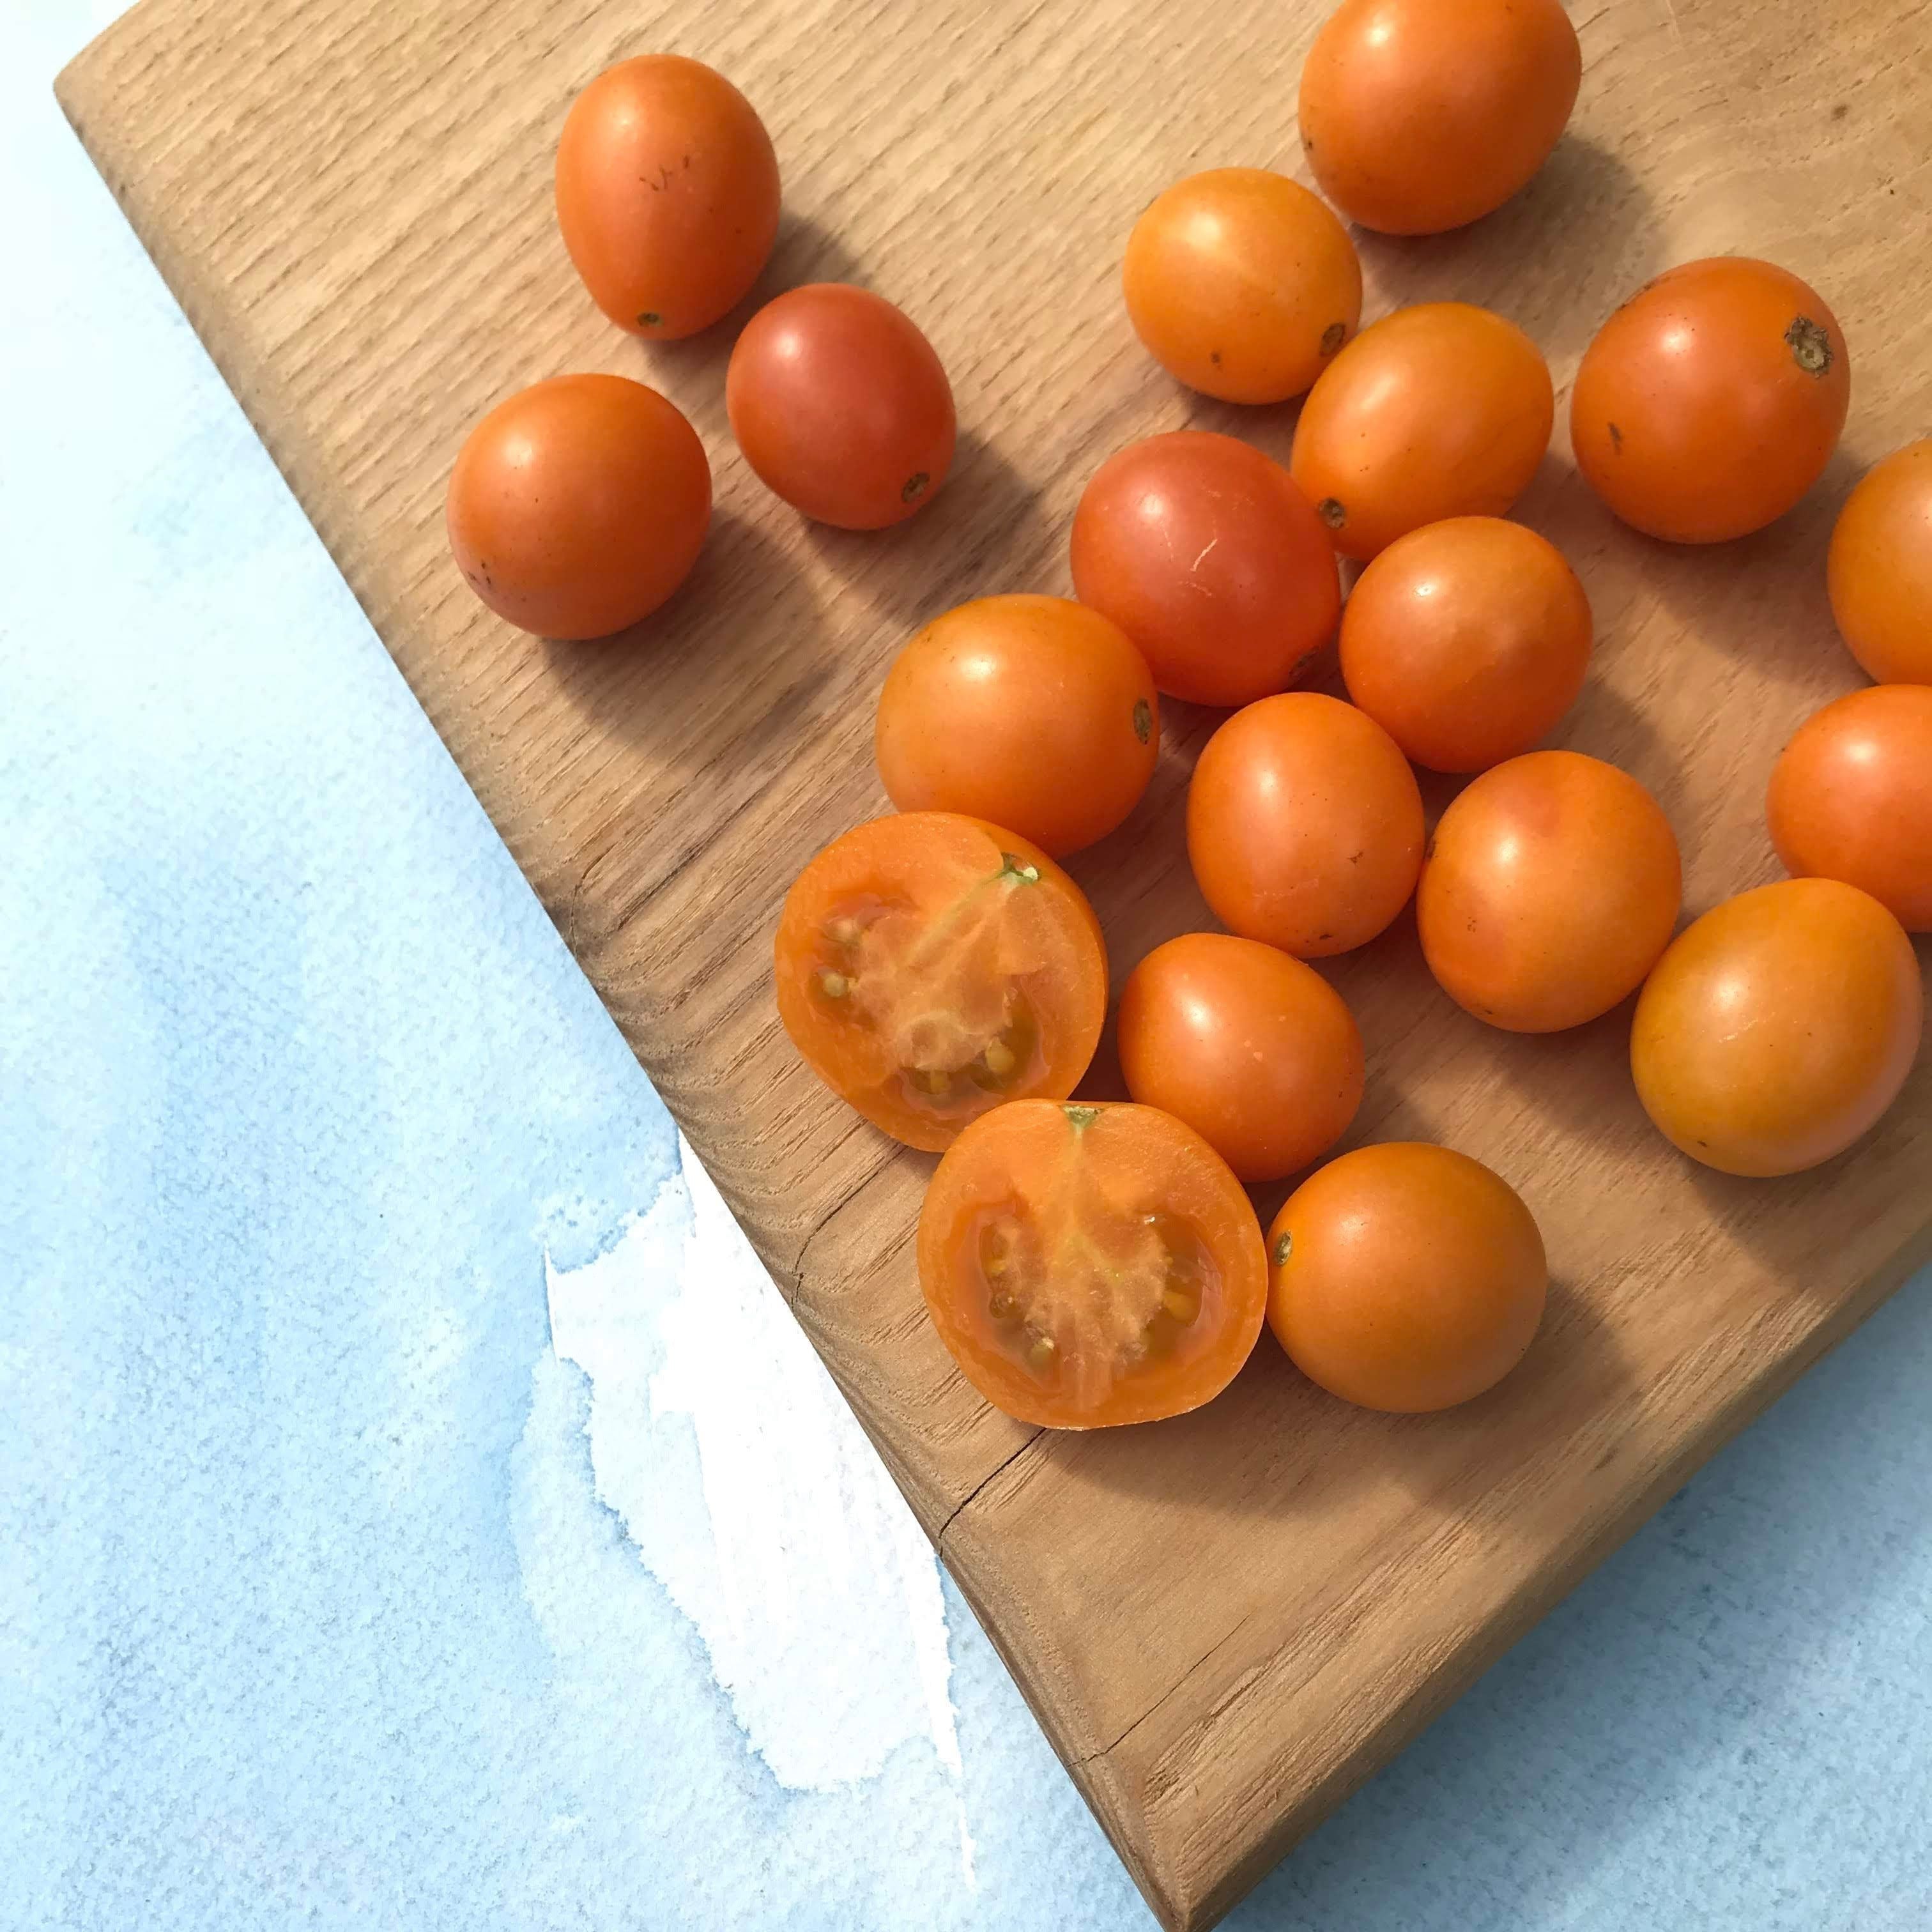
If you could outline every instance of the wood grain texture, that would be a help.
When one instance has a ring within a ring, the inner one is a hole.
[[[147,0],[62,76],[67,110],[496,825],[793,1304],[1163,1923],[1202,1928],[1931,1249],[1932,1076],[1922,1069],[1888,1123],[1852,1156],[1792,1184],[1738,1182],[1688,1166],[1642,1121],[1623,1061],[1628,1013],[1553,1039],[1491,1033],[1432,989],[1408,921],[1334,970],[1371,1042],[1372,1080],[1354,1138],[1441,1138],[1498,1167],[1537,1210],[1557,1274],[1551,1318],[1525,1368],[1490,1398],[1431,1420],[1351,1412],[1298,1380],[1270,1342],[1210,1410],[1168,1426],[1083,1438],[1036,1434],[988,1412],[952,1370],[922,1318],[910,1244],[929,1158],[897,1151],[819,1090],[779,1034],[769,988],[769,940],[784,888],[813,849],[885,805],[869,762],[872,700],[886,658],[921,620],[974,594],[1066,588],[1065,528],[1084,478],[1130,437],[1189,423],[1237,430],[1285,458],[1293,410],[1240,411],[1181,394],[1137,350],[1117,296],[1118,258],[1133,214],[1178,173],[1222,162],[1299,166],[1292,102],[1316,0],[1100,0],[1071,12],[1027,0],[766,0],[734,10],[701,0]],[[1556,740],[1621,762],[1656,790],[1683,842],[1691,910],[1775,874],[1759,804],[1774,752],[1808,710],[1858,681],[1826,608],[1822,554],[1832,515],[1861,466],[1932,422],[1932,326],[1922,249],[1932,219],[1932,110],[1912,0],[1854,0],[1798,16],[1752,0],[1616,0],[1578,8],[1586,74],[1573,130],[1526,193],[1471,230],[1413,243],[1363,237],[1367,309],[1454,296],[1498,308],[1536,336],[1564,386],[1596,322],[1652,272],[1706,253],[1770,256],[1826,293],[1852,344],[1854,400],[1844,450],[1804,506],[1768,532],[1713,551],[1665,549],[1612,524],[1556,449],[1519,513],[1567,550],[1595,603],[1600,651],[1588,694]],[[881,537],[806,527],[762,493],[731,447],[722,398],[731,330],[649,350],[611,332],[575,283],[550,218],[550,157],[574,91],[614,58],[664,47],[712,62],[760,104],[782,156],[788,213],[762,294],[805,279],[850,278],[892,296],[926,326],[956,381],[963,439],[956,476],[927,512]],[[445,553],[442,488],[466,424],[514,386],[584,368],[638,374],[669,392],[704,434],[718,474],[718,524],[692,583],[644,637],[594,647],[532,644],[475,604]],[[1106,922],[1117,973],[1166,936],[1208,922],[1184,865],[1178,800],[1213,716],[1178,706],[1154,790],[1124,830],[1074,864]]]

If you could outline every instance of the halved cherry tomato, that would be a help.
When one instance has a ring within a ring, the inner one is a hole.
[[[883,818],[854,828],[824,850],[804,869],[788,895],[776,934],[774,964],[779,1016],[794,1044],[818,1076],[880,1130],[909,1145],[931,1150],[949,1146],[966,1124],[1004,1100],[1070,1094],[1090,1063],[1104,1022],[1107,998],[1106,956],[1099,924],[1080,890],[1047,855],[1018,836],[962,815],[925,812]]]
[[[1791,874],[1840,880],[1871,893],[1910,932],[1932,932],[1932,686],[1898,683],[1853,692],[1816,713],[1791,740],[1774,769],[1767,797],[1769,830],[1780,859]]]
[[[1932,684],[1932,436],[1906,445],[1873,467],[1850,494],[1834,526],[1828,559],[1829,592],[1835,620],[1848,646],[1867,674],[1880,683]]]
[[[926,1196],[917,1235],[917,1266],[926,1304],[939,1335],[968,1378],[994,1406],[1020,1420],[1056,1428],[1084,1429],[1156,1420],[1191,1411],[1220,1393],[1246,1360],[1259,1334],[1268,1293],[1259,1222],[1246,1194],[1222,1160],[1190,1127],[1153,1108],[1025,1101],[1001,1107],[968,1127],[941,1160]]]
[[[1302,68],[1298,108],[1304,151],[1322,190],[1352,220],[1386,234],[1424,235],[1459,227],[1497,208],[1530,181],[1557,143],[1575,102],[1582,69],[1577,35],[1558,0],[1345,0],[1318,34]]]
[[[1077,596],[1117,622],[1142,650],[1162,692],[1192,702],[1232,707],[1286,688],[1304,662],[1333,636],[1341,608],[1337,566],[1324,529],[1288,472],[1258,449],[1231,436],[1180,430],[1148,438],[1119,452],[1098,470],[1083,493],[1072,524],[1070,562]]]
[[[1291,454],[1290,471],[1321,516],[1339,552],[1366,561],[1406,532],[1453,516],[1503,514],[1529,484],[1550,443],[1554,397],[1547,366],[1536,346],[1518,327],[1488,310],[1455,302],[1402,308],[1371,326],[1340,352],[1315,385],[1304,406]]]
[[[701,548],[711,514],[711,476],[702,444],[684,416],[656,391],[616,375],[584,374],[552,378],[512,396],[489,412],[470,433],[454,463],[446,496],[446,526],[453,554],[471,589],[489,607],[518,628],[546,638],[580,640],[609,635],[641,620],[662,604],[687,576]]]
[[[780,177],[771,140],[754,108],[732,83],[700,62],[662,53],[627,59],[598,76],[576,99],[564,123],[556,161],[556,206],[566,247],[595,301],[613,322],[634,334],[663,340],[686,337],[720,319],[752,288],[775,241],[780,211]]]
[[[1835,448],[1847,413],[1850,367],[1843,334],[1818,293],[1796,277],[1766,261],[1724,256],[1674,268],[1645,286],[1608,319],[1586,351],[1572,390],[1571,436],[1578,469],[1612,512],[1640,531],[1671,542],[1706,544],[1757,531],[1792,508],[1820,476]]]
[[[1285,1204],[1268,1233],[1270,1326],[1297,1366],[1328,1392],[1364,1408],[1402,1413],[1435,1412],[1468,1400],[1493,1387],[1523,1358],[1542,1320],[1549,1280],[1545,1250],[1534,1217],[1514,1190],[1485,1165],[1435,1144],[1395,1143],[1360,1148],[1318,1169]]]
[[[896,306],[870,292],[845,284],[820,284],[790,290],[758,310],[740,334],[727,368],[726,402],[733,431],[752,469],[775,494],[810,518],[838,527],[870,531],[904,521],[929,502],[945,481],[954,454],[956,422],[952,395],[944,367],[921,330]]]
[[[1184,178],[1165,190],[1143,213],[1130,235],[1123,268],[1124,291],[1131,322],[1144,345],[1172,376],[1196,390],[1232,403],[1274,404],[1304,393],[1358,326],[1363,288],[1359,260],[1345,228],[1316,196],[1288,178],[1260,168],[1217,168]]]
[[[1528,751],[1561,719],[1582,688],[1592,650],[1592,616],[1583,587],[1559,550],[1534,531],[1496,518],[1465,516],[1427,525],[1396,540],[1363,570],[1342,616],[1340,665],[1352,700],[1384,726],[1414,762],[1445,773],[1478,771]]]
[[[1171,1112],[1203,1136],[1245,1183],[1278,1180],[1318,1159],[1346,1132],[1362,1100],[1365,1052],[1358,1026],[1340,995],[1310,966],[1272,946],[1228,934],[1194,932],[1167,941],[1144,957],[1124,983],[1118,1014],[1118,1049],[1126,1086],[1136,1100]]]
[[[896,658],[884,681],[875,724],[875,753],[885,790],[899,809],[958,812],[1011,827],[1057,856],[1078,850],[1114,830],[1144,794],[1157,760],[1160,727],[1154,682],[1140,651],[1106,615],[1072,601],[1043,596],[1007,595],[980,598],[943,614],[916,634]]]
[[[1646,983],[1633,1023],[1630,1060],[1639,1097],[1655,1125],[1679,1149],[1700,1162],[1732,1174],[1760,1177],[1795,1174],[1833,1158],[1863,1136],[1891,1106],[1911,1070],[1921,1039],[1924,995],[1913,947],[1894,916],[1868,894],[1834,880],[1799,878],[1764,886],[1729,899],[1696,921],[1668,949]]]
[[[1430,841],[1417,893],[1418,924],[1425,958],[1439,983],[1466,1010],[1500,1028],[1528,1033],[1559,1030],[1600,1016],[1638,988],[1670,940],[1682,902],[1679,851],[1670,823],[1652,795],[1636,778],[1606,763],[1568,751],[1548,751],[1512,759],[1478,776],[1446,809]]]
[[[1212,736],[1196,764],[1187,801],[1186,838],[1194,876],[1210,908],[1232,931],[1306,958],[1334,955],[1366,943],[1396,918],[1413,890],[1422,859],[1425,814],[1414,776],[1393,739],[1364,712],[1323,694],[1298,691],[1266,698],[1234,714]]]

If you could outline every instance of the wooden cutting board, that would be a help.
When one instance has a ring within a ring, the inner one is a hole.
[[[1178,1424],[1088,1437],[1036,1433],[987,1410],[952,1369],[922,1317],[910,1242],[930,1159],[894,1149],[803,1072],[774,1018],[768,942],[786,885],[815,848],[885,806],[868,752],[881,668],[921,620],[978,593],[1066,588],[1066,525],[1084,478],[1126,440],[1189,422],[1242,432],[1285,458],[1293,410],[1237,411],[1178,392],[1132,340],[1115,278],[1132,218],[1172,177],[1210,164],[1270,163],[1300,174],[1294,95],[1318,0],[1094,0],[1078,9],[1022,0],[146,0],[62,76],[64,106],[458,762],[824,1356],[1156,1913],[1169,1928],[1204,1928],[1932,1248],[1932,1071],[1855,1154],[1791,1184],[1732,1181],[1680,1160],[1646,1126],[1626,1076],[1627,1010],[1570,1036],[1526,1040],[1485,1030],[1433,990],[1408,922],[1333,969],[1371,1044],[1370,1088],[1353,1138],[1440,1138],[1492,1163],[1526,1192],[1544,1225],[1556,1277],[1550,1321],[1524,1368],[1492,1396],[1436,1419],[1388,1419],[1346,1409],[1298,1379],[1270,1339],[1222,1400]],[[1571,472],[1563,436],[1519,513],[1566,548],[1594,598],[1600,640],[1589,692],[1556,740],[1621,762],[1657,790],[1681,835],[1690,910],[1775,875],[1760,805],[1774,753],[1808,710],[1858,681],[1826,608],[1822,559],[1832,515],[1863,465],[1932,422],[1932,104],[1913,0],[1852,0],[1800,14],[1748,0],[1616,0],[1579,8],[1586,73],[1573,130],[1529,190],[1472,230],[1418,242],[1362,237],[1369,314],[1450,296],[1497,308],[1541,342],[1562,385],[1598,321],[1664,266],[1712,252],[1770,256],[1826,292],[1852,345],[1853,404],[1844,449],[1803,508],[1761,536],[1713,550],[1660,548],[1612,524]],[[722,384],[732,331],[648,350],[610,330],[574,280],[549,206],[552,148],[574,90],[617,57],[662,47],[701,56],[736,79],[766,116],[784,168],[788,217],[763,292],[811,278],[860,280],[902,302],[930,333],[956,385],[964,439],[954,479],[910,526],[874,537],[808,527],[760,490],[729,440]],[[645,637],[601,647],[541,645],[476,604],[445,554],[442,488],[466,425],[513,387],[584,368],[633,373],[664,388],[704,434],[718,474],[718,524],[693,582]],[[1117,975],[1162,937],[1208,922],[1184,865],[1179,806],[1192,758],[1216,718],[1176,704],[1153,792],[1123,831],[1074,864],[1106,923]]]

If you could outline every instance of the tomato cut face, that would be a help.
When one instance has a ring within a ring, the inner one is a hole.
[[[812,861],[788,893],[776,936],[774,968],[781,1020],[803,1057],[827,1084],[893,1138],[930,1151],[946,1148],[974,1118],[1004,1100],[1070,1094],[1090,1060],[1104,1020],[1107,986],[1105,950],[1098,923],[1080,890],[1042,851],[1016,835],[962,815],[920,812],[875,820],[848,832]]]
[[[1251,1353],[1266,1311],[1267,1272],[1258,1222],[1248,1196],[1228,1166],[1192,1129],[1154,1108],[1026,1102],[1000,1108],[968,1128],[940,1162],[927,1194],[917,1238],[921,1288],[938,1334],[968,1379],[994,1406],[1020,1420],[1058,1428],[1089,1428],[1156,1420],[1196,1408],[1224,1389]]]

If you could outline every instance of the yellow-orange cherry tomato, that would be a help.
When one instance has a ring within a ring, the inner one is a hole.
[[[868,530],[886,527],[912,516],[935,495],[948,474],[956,448],[956,412],[950,383],[940,361],[919,328],[890,302],[854,286],[823,283],[790,290],[760,309],[742,331],[728,365],[725,400],[734,433],[752,469],[775,494],[812,518],[840,528]]]
[[[688,574],[707,531],[712,500],[710,466],[698,435],[674,405],[646,386],[614,375],[584,374],[553,378],[514,395],[490,412],[469,435],[453,467],[446,497],[447,531],[455,561],[476,596],[511,623],[538,635],[572,640],[604,637],[636,623],[661,606]]]
[[[878,819],[845,832],[810,862],[788,892],[775,940],[774,968],[778,1016],[802,1057],[824,1082],[887,1135],[928,1151],[947,1147],[969,1121],[1006,1101],[1029,1097],[1065,1098],[1085,1072],[1100,1036],[1107,1004],[1106,954],[1098,922],[1079,887],[1042,851],[1012,832],[952,814],[916,812]]]
[[[1344,0],[1316,37],[1302,69],[1298,108],[1304,151],[1322,190],[1352,220],[1384,233],[1417,236],[1454,229],[1490,212],[1523,188],[1546,160],[1566,125],[1579,88],[1582,58],[1576,33],[1558,0]]]
[[[1571,434],[1578,468],[1610,509],[1639,531],[1668,541],[1702,544],[1734,538],[1760,529],[1791,509],[1821,475],[1837,444],[1848,411],[1850,364],[1843,335],[1832,312],[1816,292],[1796,276],[1766,261],[1724,256],[1674,268],[1646,286],[1610,316],[1586,350],[1572,390]]]
[[[1076,512],[1070,544],[1072,576],[1080,600],[1114,619],[1142,649],[1161,691],[1190,702],[1236,706],[1284,689],[1306,660],[1333,636],[1342,606],[1336,557],[1320,521],[1285,468],[1240,439],[1205,431],[1177,431],[1146,439],[1115,453],[1090,481]]]
[[[1442,988],[1468,1012],[1505,1030],[1545,1033],[1576,1026],[1604,1013],[1638,988],[1670,940],[1681,905],[1682,875],[1678,848],[1666,818],[1646,787],[1614,766],[1568,750],[1531,753],[1500,764],[1476,778],[1447,808],[1430,840],[1418,890],[1418,925],[1426,962]]]
[[[1792,874],[1837,879],[1861,888],[1883,904],[1909,932],[1932,932],[1932,686],[1898,683],[1854,692],[1816,712],[1793,737],[1774,766],[1767,796],[1769,830],[1780,859]]]
[[[1228,1167],[1192,1128],[1154,1108],[1020,1101],[999,1107],[965,1129],[938,1166],[922,1206],[916,1250],[921,1289],[937,1332],[968,1380],[994,1406],[1021,1420],[1054,1428],[1085,1429],[1157,1420],[1188,1412],[1219,1394],[1245,1363],[1258,1336],[1268,1298],[1267,1272],[1256,1210]]]
[[[565,122],[556,157],[555,188],[557,215],[567,250],[593,298],[611,321],[633,334],[661,340],[686,337],[720,319],[750,291],[772,250],[780,214],[780,176],[771,140],[754,110],[732,83],[700,62],[661,53],[625,60],[597,76],[577,98]]]
[[[1124,268],[1124,291],[1132,326],[1149,352],[1181,383],[1221,400],[1243,404],[1276,403],[1304,393],[1359,325],[1362,291],[1360,265],[1346,230],[1318,199],[1292,180],[1263,169],[1238,166],[1190,176],[1166,190],[1144,211],[1130,236]]]
[[[1342,616],[1340,665],[1352,700],[1384,727],[1412,761],[1440,772],[1476,772],[1528,750],[1559,722],[1582,687],[1593,645],[1592,610],[1581,584],[1558,550],[1534,532],[1497,518],[1464,516],[1423,526],[1391,543],[1362,572]]]
[[[1424,814],[1415,776],[1392,738],[1364,712],[1323,694],[1298,691],[1268,698],[1234,713],[1214,733],[1199,758],[1190,789],[1186,827],[1190,861],[1202,893],[1218,918],[1234,932],[1306,958],[1334,955],[1363,944],[1387,928],[1409,899],[1422,862]]]
[[[976,600],[945,614],[919,632],[896,658],[884,681],[875,723],[875,753],[885,790],[900,810],[958,812],[1010,826],[1058,856],[1078,850],[1114,830],[1144,794],[1156,764],[1160,733],[1155,685],[1144,658],[1120,629],[1099,612],[1064,598],[1007,594]]]
[[[1534,1219],[1516,1191],[1485,1165],[1449,1149],[1426,1144],[1395,1143],[1360,1148],[1320,1168],[1286,1202],[1268,1233],[1269,1324],[1288,1354],[1310,1379],[1340,1398],[1371,1409],[1406,1413],[1436,1412],[1474,1398],[1499,1382],[1526,1354],[1543,1318],[1549,1279],[1544,1246]]]
[[[1311,967],[1273,946],[1228,934],[1195,932],[1166,942],[1142,959],[1123,987],[1117,1024],[1121,1069],[1134,1100],[1174,1114],[1202,1135],[1245,1183],[1278,1180],[1318,1159],[1348,1130],[1364,1088],[1364,1051],[1360,1030],[1342,997]]]
[[[1827,560],[1829,592],[1836,622],[1849,648],[1867,674],[1880,683],[1932,684],[1932,436],[1906,445],[1873,467],[1850,494],[1834,527]]]
[[[1654,1124],[1682,1151],[1706,1165],[1738,1176],[1777,1176],[1809,1169],[1843,1153],[1878,1122],[1902,1089],[1918,1052],[1923,1022],[1924,991],[1913,947],[1895,917],[1869,894],[1834,880],[1804,878],[1768,885],[1725,902],[1692,924],[1670,946],[1644,986],[1633,1024],[1630,1060],[1639,1097]]]
[[[1307,396],[1296,432],[1289,468],[1344,555],[1366,560],[1409,531],[1454,516],[1502,514],[1528,485],[1547,448],[1553,418],[1553,393],[1547,366],[1534,344],[1516,326],[1486,310],[1454,302],[1405,308],[1370,326],[1339,353]]]

